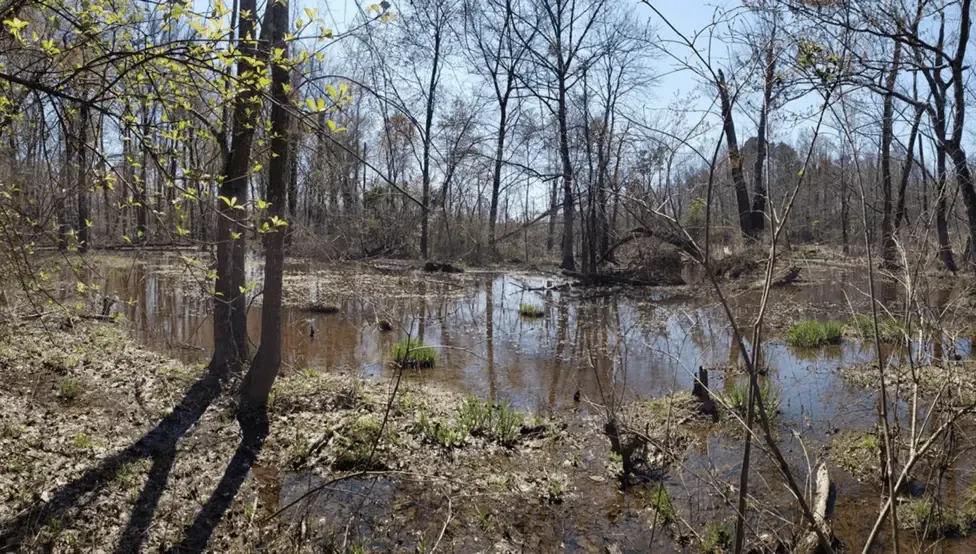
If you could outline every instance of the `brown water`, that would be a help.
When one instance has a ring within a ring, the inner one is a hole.
[[[726,316],[711,299],[690,297],[679,289],[633,291],[623,294],[581,289],[572,291],[532,290],[559,283],[553,276],[504,273],[476,273],[455,277],[406,271],[392,275],[368,275],[354,271],[292,263],[285,271],[298,278],[289,278],[289,299],[298,305],[322,300],[339,307],[339,314],[312,314],[296,305],[283,309],[283,360],[287,370],[308,367],[382,377],[393,375],[388,360],[393,343],[410,335],[438,348],[439,358],[436,368],[416,373],[415,378],[437,382],[455,390],[512,403],[527,410],[544,411],[572,404],[575,391],[599,403],[612,389],[646,397],[658,397],[672,390],[689,390],[698,366],[734,366],[737,357]],[[183,276],[178,261],[164,260],[99,271],[94,279],[108,295],[120,298],[115,309],[124,311],[139,342],[188,362],[206,362],[213,345],[211,302],[202,287]],[[825,428],[846,426],[874,413],[872,396],[842,382],[837,368],[874,359],[873,345],[853,343],[813,350],[789,347],[775,335],[764,345],[763,360],[780,389],[781,409],[793,421]],[[793,307],[792,317],[847,318],[849,301],[863,297],[863,290],[849,274],[839,274],[815,285],[789,288],[772,299],[770,313],[783,309],[782,302]],[[729,296],[743,323],[750,323],[758,303],[758,293],[750,290]],[[546,316],[535,320],[518,315],[520,303],[543,304]],[[261,306],[255,304],[247,313],[252,340],[259,336]],[[393,321],[396,330],[384,334],[376,324],[378,318]],[[722,387],[725,371],[712,371],[712,378]],[[960,341],[955,348],[966,355],[969,341]],[[259,278],[258,267],[252,263],[253,279]],[[893,297],[896,293],[890,288],[881,291]],[[944,302],[943,294],[933,301]]]
[[[603,290],[539,290],[560,283],[558,276],[516,273],[468,273],[460,276],[434,275],[398,268],[382,275],[356,268],[339,268],[293,263],[286,267],[289,306],[282,311],[285,371],[308,367],[388,379],[394,374],[388,359],[393,343],[410,335],[438,348],[440,358],[434,369],[410,373],[412,378],[542,412],[573,406],[575,391],[600,404],[610,391],[651,398],[692,387],[693,372],[700,366],[730,366],[738,361],[726,316],[709,294],[692,295],[688,289],[644,290],[613,294]],[[869,429],[877,419],[874,396],[843,381],[838,368],[874,360],[874,346],[853,342],[815,350],[788,347],[774,332],[763,348],[762,359],[779,389],[781,420],[796,434],[781,432],[784,451],[797,468],[805,466],[799,435],[814,458],[835,429]],[[213,345],[210,302],[204,289],[188,280],[172,257],[98,272],[94,279],[106,293],[125,301],[116,305],[131,323],[138,341],[188,362],[206,362]],[[826,272],[808,277],[814,284],[777,289],[770,305],[771,319],[847,319],[852,305],[863,306],[867,284],[858,272]],[[876,512],[876,490],[841,477],[844,500],[838,504],[847,536],[865,536]],[[742,447],[735,441],[715,436],[707,440],[701,452],[687,460],[689,470],[712,473],[731,482],[738,476]],[[740,323],[751,323],[760,299],[754,290],[729,294]],[[340,308],[338,314],[315,315],[299,307],[312,302],[327,302]],[[544,305],[544,318],[522,318],[517,311],[523,301]],[[929,304],[939,307],[952,299],[954,292],[938,289],[925,296]],[[881,300],[897,308],[898,288],[890,283],[878,288]],[[259,335],[261,307],[256,303],[247,314],[252,339]],[[711,371],[712,387],[726,387],[731,380],[726,370]],[[715,504],[707,490],[694,490],[690,503]],[[383,333],[376,323],[380,318],[392,321],[396,330]],[[968,340],[955,343],[957,353],[968,356],[971,346]],[[773,468],[758,468],[772,480],[778,479]],[[258,264],[251,264],[254,280],[260,277]],[[915,353],[925,355],[928,347],[915,347]]]

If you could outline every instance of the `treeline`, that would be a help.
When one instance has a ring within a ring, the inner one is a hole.
[[[329,29],[322,16],[300,3],[291,3],[285,50],[269,49],[262,5],[249,32],[241,8],[219,2],[196,14],[192,4],[134,2],[94,9],[67,1],[65,18],[29,1],[12,4],[3,15],[2,178],[11,195],[17,240],[84,250],[90,246],[216,244],[228,162],[238,163],[240,203],[230,209],[250,237],[262,235],[258,214],[267,206],[271,180],[285,180],[284,218],[293,250],[339,257],[390,256],[465,258],[480,261],[499,256],[554,254],[564,267],[593,271],[615,259],[616,246],[636,236],[658,236],[689,251],[687,240],[702,243],[706,221],[721,242],[763,241],[789,205],[796,215],[782,232],[791,244],[814,242],[860,249],[865,231],[889,264],[897,264],[898,245],[920,236],[937,244],[944,267],[955,269],[976,225],[976,193],[966,152],[966,102],[972,96],[968,44],[970,2],[880,2],[865,6],[792,0],[759,0],[718,9],[701,30],[679,29],[651,3],[598,0],[420,0],[366,7],[345,29]],[[245,81],[235,62],[261,67],[290,51],[285,109],[291,117],[283,137],[291,154],[281,175],[274,174],[270,76]],[[233,98],[249,85],[247,117],[239,132],[254,135],[245,161],[234,147]],[[660,99],[675,80],[683,86],[669,103]]]

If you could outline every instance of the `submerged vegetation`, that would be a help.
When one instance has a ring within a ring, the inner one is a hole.
[[[434,367],[438,359],[437,351],[432,347],[425,345],[420,339],[406,339],[395,344],[392,349],[392,358],[395,363],[404,368],[415,368],[422,369]]]
[[[786,338],[789,345],[798,347],[811,348],[831,344],[836,344],[840,342],[843,335],[843,324],[833,321],[824,322],[816,321],[807,321],[793,325],[789,330]]]

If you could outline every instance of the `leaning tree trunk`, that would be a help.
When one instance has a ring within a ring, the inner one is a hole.
[[[281,62],[272,64],[271,155],[266,193],[269,206],[267,216],[262,224],[264,235],[265,259],[261,338],[259,347],[241,387],[241,406],[244,411],[265,408],[275,379],[280,369],[281,357],[281,316],[285,230],[284,222],[290,164],[288,97],[287,91],[290,86],[289,72]],[[282,0],[269,3],[265,20],[271,24],[271,42],[275,50],[281,49],[287,58],[287,45],[284,40],[288,25],[288,7]]]
[[[741,232],[748,236],[754,236],[754,230],[752,224],[751,209],[749,195],[743,171],[743,158],[738,146],[732,111],[732,102],[723,72],[719,69],[718,76],[718,87],[722,111],[723,127],[726,138],[729,164],[736,195],[736,199]]]

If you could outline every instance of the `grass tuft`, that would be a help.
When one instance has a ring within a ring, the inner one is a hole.
[[[545,313],[543,306],[537,304],[527,303],[521,303],[519,307],[519,312],[520,316],[530,318],[539,318],[544,317]]]
[[[674,507],[667,489],[662,484],[654,492],[651,496],[650,501],[651,507],[657,512],[663,523],[668,524],[675,521],[677,514]]]
[[[731,537],[731,532],[728,525],[724,522],[710,521],[701,536],[701,550],[703,554],[720,554],[726,552],[730,543]]]
[[[393,361],[402,367],[417,368],[433,368],[438,358],[437,353],[433,347],[425,346],[422,341],[415,339],[407,339],[394,344],[392,351]]]
[[[836,344],[840,342],[843,332],[843,326],[841,323],[832,321],[827,322],[811,321],[806,321],[792,326],[788,332],[787,339],[788,344],[799,347],[816,347],[829,344]]]
[[[890,316],[879,316],[878,325],[879,336],[882,342],[896,342],[904,339],[905,333],[905,326],[903,322]],[[874,339],[875,333],[874,328],[873,317],[868,314],[856,314],[849,322],[848,327],[863,339],[869,340]]]
[[[59,379],[57,387],[58,387],[57,395],[64,401],[70,402],[78,398],[81,393],[81,389],[77,381],[71,377],[66,376]]]
[[[722,395],[725,402],[732,409],[743,415],[745,415],[748,404],[749,378],[744,378],[733,381],[730,385],[728,392]],[[761,379],[759,385],[759,393],[770,417],[775,414],[779,404],[779,391],[770,379]]]
[[[419,413],[417,427],[426,441],[448,448],[463,446],[468,437],[483,437],[506,447],[511,447],[517,444],[522,437],[522,429],[525,419],[522,413],[509,405],[486,402],[474,397],[468,397],[458,408],[453,422],[432,420],[423,408]]]

